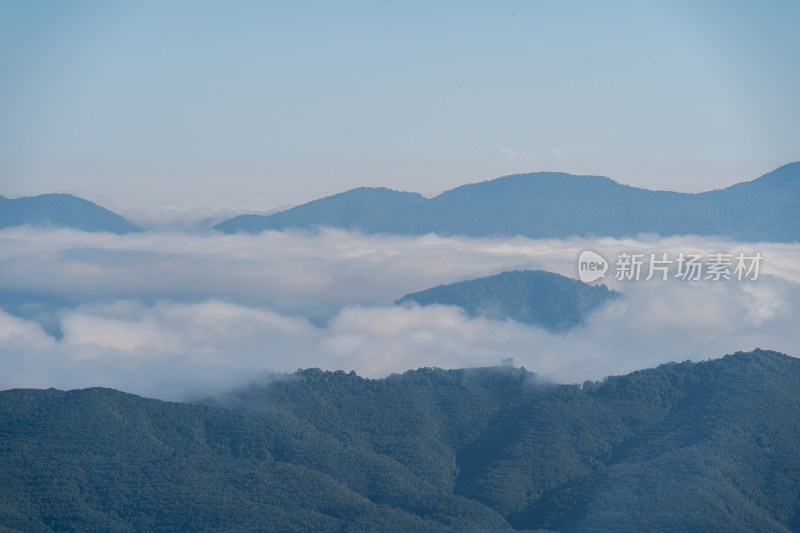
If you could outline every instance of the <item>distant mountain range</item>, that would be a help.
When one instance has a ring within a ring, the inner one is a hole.
[[[739,240],[785,242],[800,241],[800,161],[784,166],[753,181],[740,183],[724,189],[695,194],[647,190],[620,184],[606,177],[574,175],[550,172],[514,175],[455,188],[430,199],[416,193],[394,191],[384,188],[359,188],[317,200],[272,215],[241,215],[215,225],[213,229],[226,233],[331,227],[374,233],[461,235],[474,237],[519,236],[534,238],[552,238],[605,236],[622,237],[654,232],[664,236],[683,234],[716,235]],[[120,234],[144,230],[120,216],[92,202],[66,194],[46,194],[38,196],[11,199],[0,196],[0,228],[25,225],[40,227],[65,227],[88,231],[103,231]]]
[[[63,227],[92,232],[104,231],[119,234],[142,231],[143,229],[132,224],[122,217],[92,202],[67,194],[44,194],[37,196],[12,199],[0,196],[0,228],[4,228],[23,225],[57,228]]]
[[[740,240],[789,242],[800,240],[800,161],[784,166],[755,180],[734,185],[725,189],[695,194],[641,189],[620,184],[606,177],[574,175],[548,172],[507,176],[495,180],[461,186],[429,199],[415,193],[393,191],[385,188],[360,188],[317,200],[271,215],[242,215],[218,224],[215,229],[226,233],[280,230],[291,228],[311,229],[326,226],[378,233],[459,235],[477,237],[508,236],[519,235],[532,238],[563,238],[574,235],[585,237],[598,236],[626,237],[644,233],[655,233],[665,236],[681,234],[718,235]]]
[[[594,311],[609,301],[619,297],[620,293],[610,290],[604,285],[593,286],[551,272],[530,270],[505,272],[487,277],[444,285],[403,296],[396,303],[401,305],[415,303],[425,306],[433,304],[460,306],[472,317],[481,316],[501,320],[509,318],[521,323],[534,325],[555,332],[565,331],[580,324]]]
[[[159,402],[103,388],[74,391],[14,390],[0,392],[0,530],[4,532],[103,531],[428,532],[499,531],[687,531],[691,532],[800,531],[800,359],[758,350],[698,363],[673,363],[581,386],[546,384],[527,370],[508,367],[459,370],[420,369],[378,380],[364,379],[353,373],[304,370],[286,379],[241,390],[199,405]]]

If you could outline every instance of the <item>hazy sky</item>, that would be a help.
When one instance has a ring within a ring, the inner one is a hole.
[[[50,192],[70,192],[112,207],[151,204],[266,210],[365,185],[417,191],[430,196],[458,185],[518,172],[550,170],[607,175],[630,185],[686,191],[706,190],[753,178],[800,157],[800,31],[800,2],[469,2],[341,2],[3,1],[0,5],[0,194],[12,197]]]

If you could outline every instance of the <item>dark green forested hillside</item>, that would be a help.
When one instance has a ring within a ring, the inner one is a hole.
[[[619,297],[620,293],[610,290],[604,285],[593,286],[551,272],[527,270],[505,272],[492,276],[443,285],[406,295],[395,303],[400,304],[416,303],[422,305],[441,304],[461,307],[471,316],[483,316],[500,320],[510,318],[518,322],[534,325],[556,332],[567,330],[580,324],[594,311],[609,301]]]
[[[525,369],[505,368],[458,370],[419,369],[376,381],[353,374],[310,369],[264,386],[255,386],[197,405],[158,402],[103,388],[74,391],[18,390],[0,392],[0,524],[10,531],[508,531],[800,531],[800,360],[772,352],[756,351],[700,363],[674,363],[581,386],[546,384]]]

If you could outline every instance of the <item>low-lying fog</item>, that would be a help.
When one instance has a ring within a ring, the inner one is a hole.
[[[102,385],[151,397],[178,400],[207,395],[296,368],[352,369],[364,376],[377,377],[422,366],[453,368],[500,364],[505,359],[558,382],[579,382],[684,359],[700,360],[758,347],[799,355],[800,244],[740,243],[694,236],[672,238],[533,240],[523,238],[487,239],[369,235],[330,229],[317,232],[266,232],[259,235],[229,235],[180,232],[151,232],[121,236],[23,227],[0,231],[0,389],[26,387],[67,389]],[[626,295],[591,316],[586,325],[561,335],[512,322],[470,318],[455,307],[397,307],[392,302],[409,292],[515,269],[544,269],[575,278],[578,253],[588,247],[613,260],[619,252],[665,253],[762,253],[759,280],[619,281],[610,270],[604,282]]]

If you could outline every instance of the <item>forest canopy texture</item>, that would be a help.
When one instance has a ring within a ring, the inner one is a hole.
[[[698,363],[674,363],[581,385],[554,385],[523,369],[508,367],[455,370],[424,368],[375,380],[340,371],[303,370],[284,378],[194,404],[169,403],[100,388],[65,392],[54,389],[0,391],[0,522],[2,531],[498,531],[524,530],[575,531],[800,531],[800,361],[778,353],[758,350]]]

